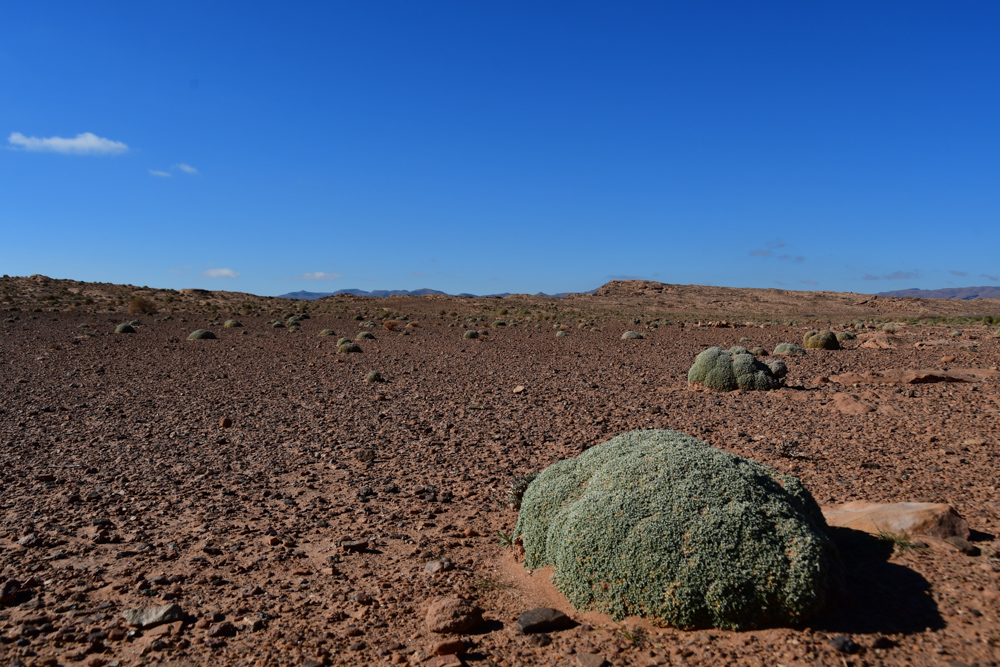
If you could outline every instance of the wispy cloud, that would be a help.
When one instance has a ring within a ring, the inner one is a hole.
[[[82,133],[73,138],[55,137],[42,138],[25,136],[17,131],[9,135],[8,142],[13,147],[32,152],[51,152],[78,155],[114,155],[126,153],[129,149],[125,143],[100,137],[90,132]]]
[[[172,175],[169,173],[164,171],[148,169],[149,174],[156,177],[165,178],[170,178]]]
[[[216,269],[209,269],[202,272],[201,276],[208,278],[237,278],[240,274],[228,268],[220,268]]]
[[[779,260],[799,262],[803,262],[805,258],[801,255],[795,255],[795,256],[784,254],[778,257]]]
[[[197,169],[187,164],[183,163],[178,163],[172,167],[181,171],[188,174],[195,175],[199,173]]]
[[[749,252],[750,256],[768,257],[772,255],[774,251],[758,248]]]
[[[1000,277],[993,275],[987,274],[983,273],[985,274],[981,274],[983,278],[984,277],[993,282],[997,282],[1000,281]]]
[[[806,280],[800,280],[799,282],[800,284],[809,285],[819,285],[819,282],[814,280],[808,279],[804,279]]]
[[[279,278],[279,280],[335,280],[343,277],[341,274],[329,272],[317,271],[319,272],[306,272],[298,276]]]
[[[964,271],[952,270],[948,272],[951,273],[949,274],[956,276],[965,276],[969,275]]]
[[[879,276],[868,273],[861,278],[865,280],[871,281],[880,280]]]
[[[767,248],[758,248],[749,252],[750,256],[757,257],[774,257],[779,260],[786,261],[803,262],[805,258],[801,255],[795,255],[787,254],[775,255],[774,249],[778,249],[786,247],[785,243],[779,239],[766,243]]]
[[[917,269],[913,271],[896,271],[890,274],[884,275],[883,278],[887,280],[908,280],[917,279],[920,277],[920,273]]]

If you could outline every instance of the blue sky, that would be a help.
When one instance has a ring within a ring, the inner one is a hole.
[[[623,275],[674,283],[870,292],[917,287],[1000,284],[1000,122],[1000,4],[921,2],[538,2],[166,3],[38,1],[6,6],[0,34],[0,273],[171,287],[202,287],[274,294],[297,290],[420,288],[479,293],[587,290]]]

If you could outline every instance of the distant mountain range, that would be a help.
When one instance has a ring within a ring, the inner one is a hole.
[[[994,286],[982,286],[978,287],[947,288],[930,290],[914,289],[880,292],[877,296],[898,297],[914,297],[932,299],[957,299],[961,300],[984,299],[1000,299],[1000,287]]]
[[[302,300],[315,300],[330,296],[347,295],[366,297],[412,296],[439,295],[463,297],[480,297],[484,298],[509,296],[513,293],[504,293],[481,295],[466,293],[451,295],[441,291],[425,288],[414,290],[379,290],[367,291],[351,288],[328,293],[321,293],[305,291],[292,292],[280,295],[276,298],[282,298]],[[558,293],[550,295],[540,292],[534,296],[561,298],[567,296],[571,292]],[[587,294],[596,292],[596,290],[590,290]]]

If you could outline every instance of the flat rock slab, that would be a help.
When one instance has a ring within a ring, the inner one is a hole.
[[[610,663],[602,656],[598,654],[584,653],[580,653],[576,655],[578,667],[607,667]]]
[[[850,528],[877,535],[882,532],[898,535],[923,535],[945,539],[956,536],[967,540],[970,534],[968,523],[949,504],[904,502],[900,503],[871,503],[863,501],[855,501],[850,503],[821,508],[829,526]]]
[[[939,347],[956,347],[967,348],[974,347],[976,343],[969,341],[964,341],[949,339],[940,339],[942,340],[920,341],[914,344],[914,348],[919,350],[932,349]]]
[[[182,608],[176,604],[168,604],[159,607],[125,610],[122,615],[130,625],[144,629],[154,627],[161,624],[182,620],[184,616]]]
[[[1000,372],[986,369],[953,369],[948,371],[923,369],[887,369],[889,370],[858,373],[848,373],[830,376],[829,380],[835,383],[844,384],[924,384],[942,382],[954,382],[963,383],[980,381],[984,379],[1000,377]]]
[[[564,613],[556,609],[545,607],[539,607],[524,612],[517,618],[518,630],[523,634],[559,631],[574,627],[576,623]]]

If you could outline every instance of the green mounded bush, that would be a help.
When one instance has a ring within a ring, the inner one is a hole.
[[[342,337],[340,338],[339,338],[337,343],[338,347],[351,342],[350,338]]]
[[[216,339],[215,334],[210,331],[202,329],[198,329],[193,332],[188,336],[188,340],[201,340]]]
[[[836,333],[836,338],[839,342],[843,342],[849,340],[854,340],[858,337],[851,331],[841,331]]]
[[[377,371],[371,371],[366,375],[365,382],[370,383],[384,383],[385,381],[384,377]]]
[[[277,321],[272,323],[272,327],[275,328],[286,328],[284,323],[279,321]]]
[[[643,334],[633,331],[625,331],[621,336],[621,340],[638,339],[643,339]]]
[[[132,325],[125,323],[118,325],[115,330],[115,334],[131,334],[136,333],[136,329]]]
[[[241,328],[243,325],[238,321],[230,319],[231,320],[226,320],[224,324],[223,323],[224,328]]]
[[[331,336],[336,335],[334,331],[331,329],[324,329],[319,332],[318,336]]]
[[[478,331],[474,330],[468,330],[463,333],[463,339],[478,339],[479,335]]]
[[[779,379],[785,378],[788,372],[788,369],[784,361],[777,359],[764,361],[763,362],[771,371],[774,376]]]
[[[525,492],[528,487],[539,475],[539,471],[534,471],[526,475],[520,476],[513,479],[508,489],[507,502],[514,510],[520,510],[522,506],[523,498]]]
[[[758,463],[716,449],[677,431],[641,430],[622,434],[581,454],[578,458],[559,461],[543,471],[525,490],[514,536],[523,538],[526,568],[554,567],[553,581],[577,609],[605,612],[618,621],[632,615],[647,617],[654,624],[688,629],[713,627],[732,630],[746,630],[764,626],[801,623],[822,608],[839,582],[839,558],[825,531],[826,523],[815,500],[796,478],[782,475]]]
[[[129,321],[127,324],[134,327],[137,326],[141,326],[142,322],[136,319]]]
[[[359,341],[362,340],[374,340],[375,336],[371,332],[363,331],[358,334],[355,339]]]
[[[362,353],[362,348],[355,343],[351,342],[347,342],[338,346],[338,353],[346,354],[353,353]]]
[[[778,389],[782,384],[781,379],[775,376],[767,365],[759,361],[743,347],[735,346],[729,350],[713,347],[703,351],[696,358],[688,374],[688,382],[692,385],[698,385],[717,391],[733,391],[738,389],[746,391]]]
[[[775,355],[804,355],[806,350],[796,345],[789,343],[780,343],[775,348],[772,354]]]
[[[839,342],[835,334],[829,330],[816,330],[806,332],[803,339],[803,346],[807,349],[841,350]]]

